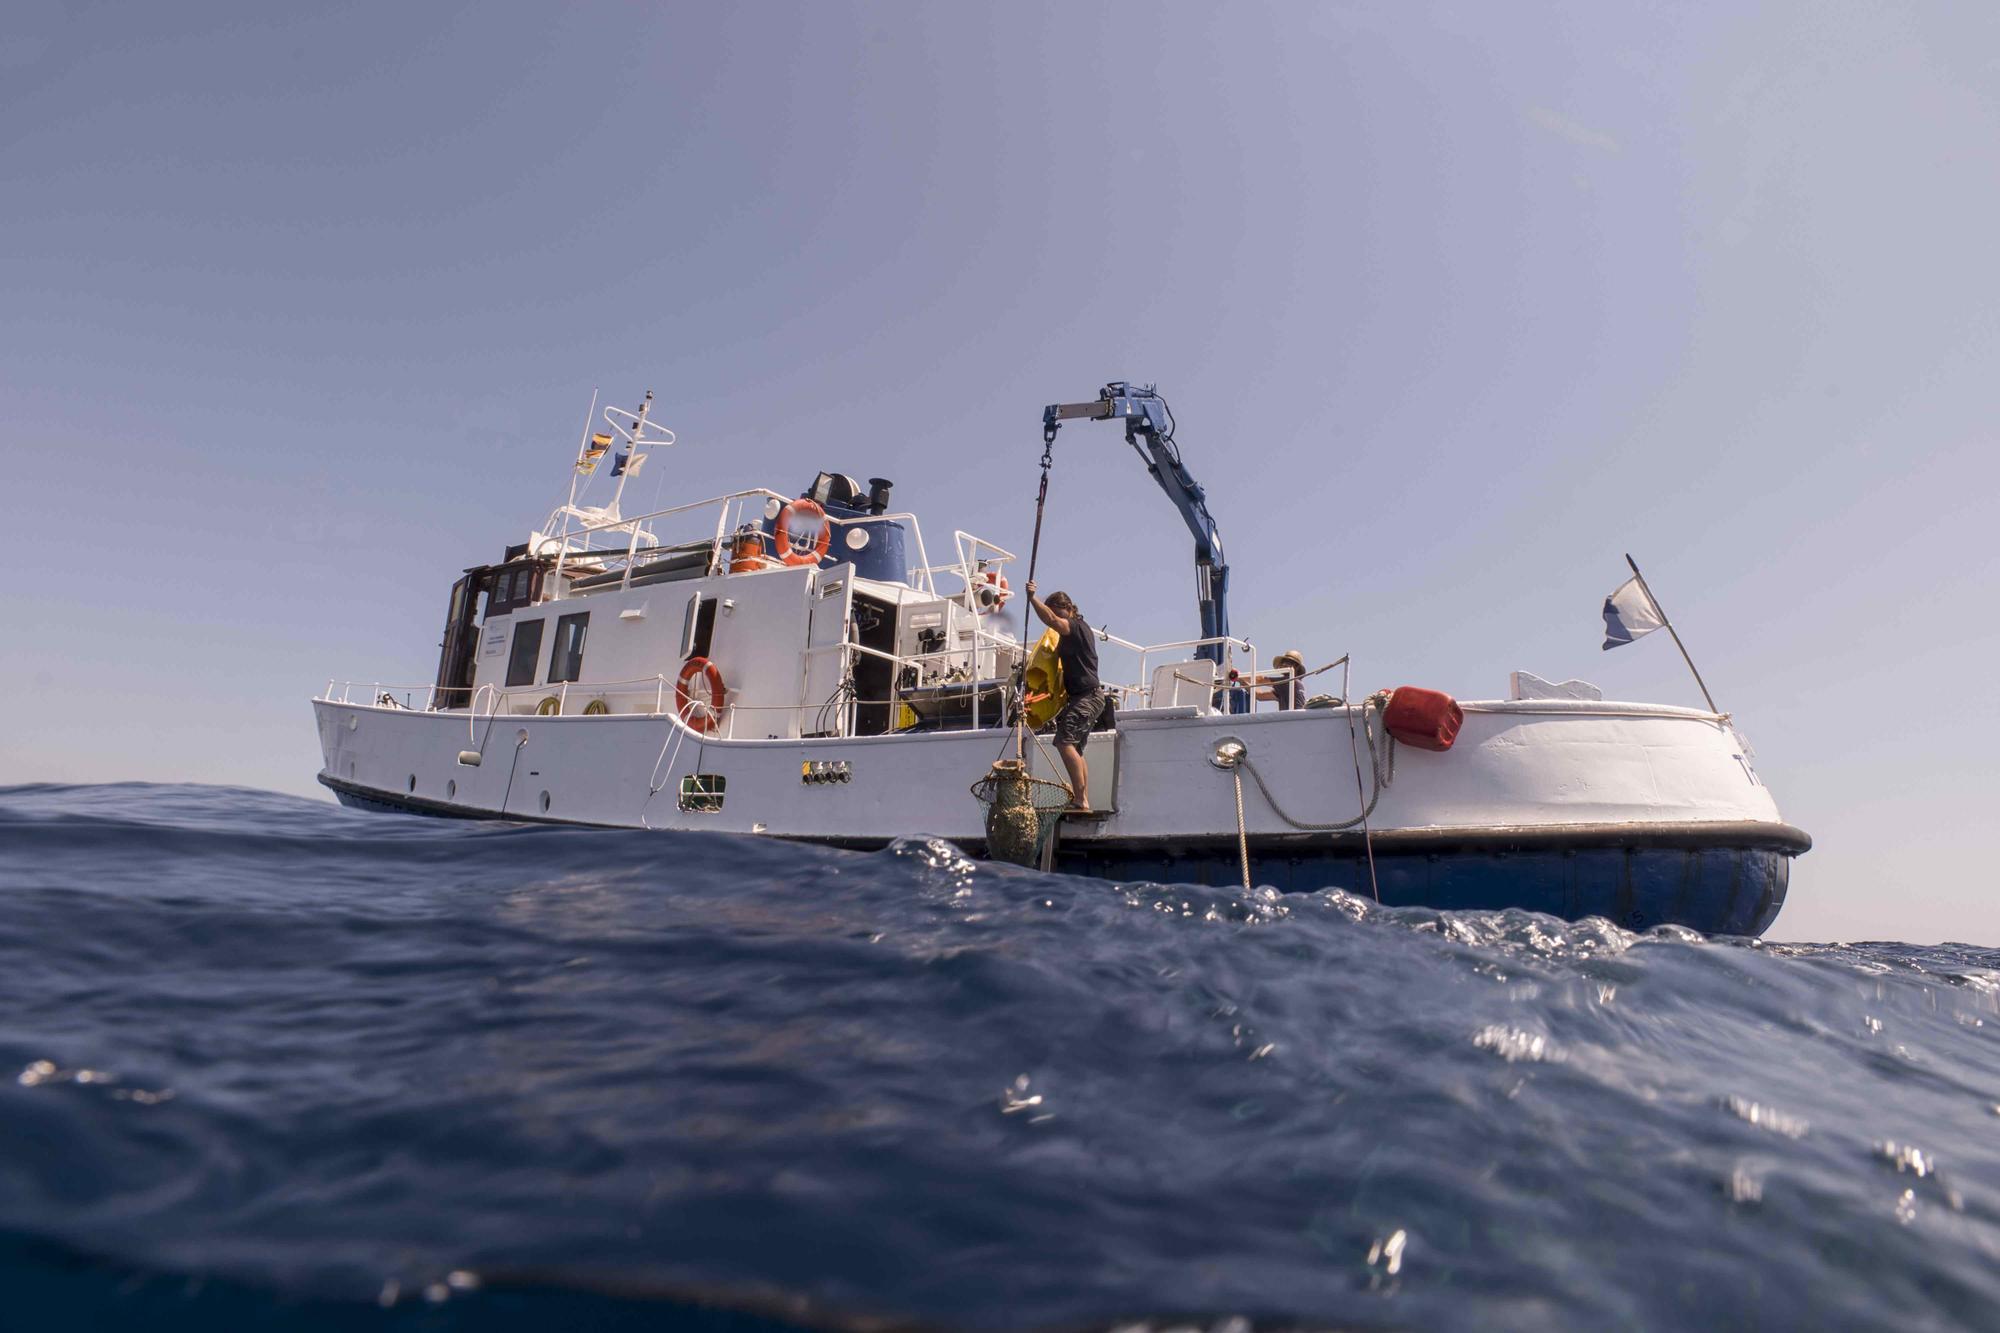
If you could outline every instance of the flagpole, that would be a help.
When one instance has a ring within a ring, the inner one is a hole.
[[[576,460],[577,466],[581,464],[588,444],[598,396],[599,388],[594,386],[590,408],[587,412]],[[579,473],[573,467],[568,501],[566,508],[573,508],[576,500]]]
[[[1625,557],[1635,577],[1676,644],[1695,679],[1712,713],[1720,713],[1699,672],[1673,625],[1647,583],[1633,558],[1627,553]]]

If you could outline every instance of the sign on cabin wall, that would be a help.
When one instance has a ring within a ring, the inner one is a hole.
[[[487,632],[483,649],[483,656],[491,657],[499,655],[504,648],[506,641],[506,627],[504,625],[497,627],[490,627]]]

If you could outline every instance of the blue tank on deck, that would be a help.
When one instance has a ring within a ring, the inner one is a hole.
[[[879,517],[887,512],[891,481],[872,477],[865,492],[854,478],[822,471],[801,498],[817,502],[830,519],[839,520],[821,569],[850,563],[861,577],[884,582],[902,582],[908,577],[907,532],[899,520]],[[761,528],[775,539],[776,514],[766,517]]]

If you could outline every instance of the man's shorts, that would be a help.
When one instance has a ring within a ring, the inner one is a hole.
[[[1087,744],[1090,733],[1100,718],[1108,698],[1101,689],[1082,696],[1071,695],[1055,717],[1053,725],[1053,739],[1057,745],[1074,745],[1080,750]]]

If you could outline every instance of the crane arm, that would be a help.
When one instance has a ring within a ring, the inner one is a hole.
[[[1172,414],[1153,386],[1111,381],[1089,402],[1049,405],[1044,412],[1044,439],[1051,445],[1064,420],[1123,420],[1126,440],[1145,463],[1150,475],[1175,505],[1194,538],[1198,604],[1202,639],[1210,640],[1195,651],[1221,666],[1225,660],[1223,639],[1228,635],[1227,598],[1228,571],[1218,527],[1206,504],[1204,490],[1185,468],[1174,440]]]

